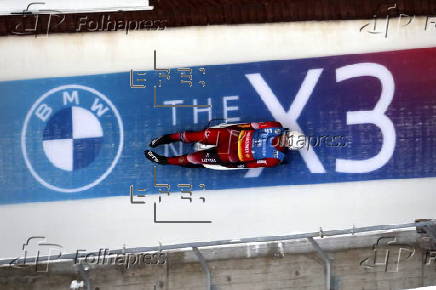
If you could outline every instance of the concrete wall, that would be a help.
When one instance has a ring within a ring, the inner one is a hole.
[[[426,265],[425,255],[427,251],[414,231],[401,232],[318,239],[318,243],[332,258],[333,290],[362,289],[371,290],[406,289],[432,285],[436,285],[436,260]],[[297,241],[280,242],[200,249],[208,263],[212,275],[213,289],[223,290],[310,289],[325,289],[325,275],[322,261],[306,240],[296,240]],[[92,289],[125,289],[129,290],[144,289],[181,290],[206,289],[205,277],[199,263],[191,250],[169,252],[166,265],[136,265],[127,269],[123,266],[111,265],[91,265],[89,272]],[[73,280],[82,280],[78,272],[78,267],[71,262],[51,264],[47,273],[36,273],[33,268],[22,269],[0,268],[0,289],[10,290],[33,289],[43,290],[66,289]],[[373,265],[374,246],[381,237],[383,241],[396,241],[386,248],[379,241],[377,256],[379,265]],[[390,249],[387,266],[383,265],[386,249]],[[411,257],[405,249],[415,250]],[[368,257],[368,262],[362,262]]]

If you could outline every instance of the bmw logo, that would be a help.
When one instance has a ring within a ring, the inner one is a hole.
[[[79,85],[64,85],[50,90],[37,99],[26,115],[21,136],[21,146],[26,165],[33,177],[41,184],[49,189],[64,192],[77,192],[89,189],[97,185],[108,176],[116,165],[121,155],[123,148],[123,124],[119,113],[108,97],[92,88]]]

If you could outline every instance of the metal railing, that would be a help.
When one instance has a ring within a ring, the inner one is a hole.
[[[163,245],[147,247],[123,248],[124,249],[111,250],[111,254],[129,254],[163,251],[182,249],[187,249],[209,247],[240,244],[248,243],[281,241],[290,240],[314,238],[320,237],[320,238],[368,232],[393,230],[429,226],[436,225],[436,220],[431,220],[425,221],[404,224],[390,225],[381,225],[362,227],[353,227],[348,229],[323,231],[321,227],[318,232],[305,233],[280,236],[270,236],[247,238],[224,240],[220,240],[205,242],[199,242],[183,243],[168,245]],[[38,258],[38,262],[48,261],[52,262],[60,260],[71,260],[80,259],[93,254],[98,256],[99,252],[82,252],[80,253],[70,253],[61,255],[43,256]],[[24,259],[13,259],[0,259],[0,265],[10,265],[12,262],[18,264],[24,262]],[[36,261],[36,258],[26,257],[26,263],[31,263]]]

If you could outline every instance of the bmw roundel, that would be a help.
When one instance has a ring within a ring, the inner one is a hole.
[[[21,137],[21,145],[26,165],[33,177],[41,184],[50,189],[63,192],[77,192],[92,188],[108,176],[116,165],[121,155],[123,148],[123,123],[118,111],[109,98],[92,88],[79,85],[66,85],[52,89],[41,96],[33,105],[28,112],[25,119]]]

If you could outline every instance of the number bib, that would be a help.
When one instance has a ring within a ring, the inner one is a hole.
[[[283,128],[263,128],[265,129],[249,130],[243,130],[240,134],[238,140],[238,156],[241,161],[245,161],[260,160],[266,158],[274,158],[282,160],[284,159],[285,154],[274,147],[273,140],[278,136],[282,135],[286,129]]]

